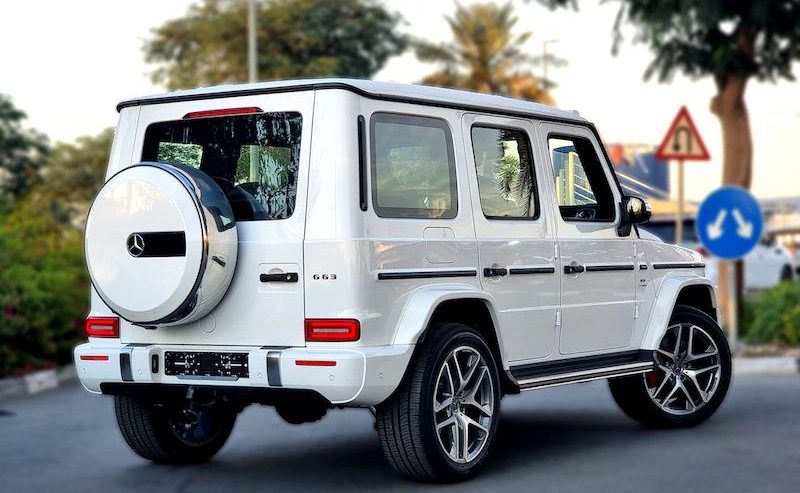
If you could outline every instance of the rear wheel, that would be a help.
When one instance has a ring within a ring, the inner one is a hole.
[[[178,401],[165,404],[156,404],[140,398],[121,396],[114,396],[117,421],[123,436],[131,449],[143,458],[159,463],[180,464],[205,462],[218,452],[230,436],[237,415],[237,411],[217,402],[201,403],[190,401]]]
[[[386,457],[397,472],[411,479],[436,482],[451,482],[465,479],[473,474],[486,460],[497,429],[501,391],[494,358],[486,343],[476,331],[462,324],[438,324],[430,329],[429,335],[404,381],[391,398],[376,408],[377,429]]]
[[[674,312],[669,325],[654,356],[657,366],[655,370],[645,374],[613,379],[609,381],[612,396],[623,411],[631,417],[647,426],[667,428],[694,426],[709,418],[721,405],[726,395],[731,377],[731,355],[725,336],[718,324],[705,313],[693,307],[678,305]]]

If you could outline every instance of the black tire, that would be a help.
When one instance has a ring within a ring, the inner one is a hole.
[[[684,414],[674,414],[663,409],[651,398],[646,378],[653,373],[643,375],[639,374],[608,380],[612,396],[621,409],[630,417],[648,427],[659,428],[673,428],[690,427],[700,424],[714,414],[725,399],[730,384],[732,368],[730,350],[725,335],[717,323],[705,313],[693,307],[682,305],[677,305],[669,322],[670,326],[680,323],[692,324],[702,329],[711,337],[718,351],[720,372],[716,389],[710,399],[695,410]]]
[[[376,408],[376,427],[385,456],[393,468],[400,474],[412,480],[431,482],[452,482],[464,480],[473,475],[486,461],[499,423],[501,389],[495,360],[491,351],[479,333],[466,325],[450,323],[432,325],[410,366],[402,383],[392,396]],[[444,451],[436,430],[433,402],[440,370],[453,351],[463,346],[476,350],[483,359],[491,382],[492,413],[488,433],[477,432],[484,442],[481,449],[476,449],[477,455],[467,462],[461,463],[454,460]]]
[[[794,274],[791,266],[787,265],[785,265],[782,269],[781,271],[780,280],[782,282],[790,281],[794,279]]]
[[[219,451],[226,442],[232,431],[237,415],[236,411],[219,404],[198,404],[204,425],[203,429],[196,430],[189,436],[182,436],[174,430],[182,424],[180,415],[188,408],[187,401],[156,405],[144,399],[124,396],[115,396],[114,401],[117,421],[121,432],[126,442],[134,452],[143,458],[157,463],[172,464],[189,464],[206,462]]]

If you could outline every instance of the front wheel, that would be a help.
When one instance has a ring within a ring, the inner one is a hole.
[[[669,325],[654,355],[656,367],[652,372],[609,380],[612,396],[623,411],[631,417],[647,426],[664,428],[687,427],[696,425],[708,419],[721,405],[727,393],[731,377],[731,354],[724,334],[716,322],[704,312],[692,307],[680,305],[675,308]]]
[[[206,402],[180,401],[158,404],[139,398],[124,396],[115,396],[114,400],[117,422],[124,438],[132,450],[140,456],[153,462],[171,464],[184,464],[205,462],[218,452],[227,440],[233,428],[237,414],[235,410],[217,402]]]
[[[501,392],[496,363],[491,351],[481,336],[470,327],[460,324],[447,323],[434,325],[403,382],[391,398],[376,408],[377,431],[386,457],[395,470],[410,479],[435,482],[451,482],[465,479],[473,474],[485,462],[497,429]]]

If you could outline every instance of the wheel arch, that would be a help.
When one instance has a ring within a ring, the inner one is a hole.
[[[673,273],[667,275],[662,281],[656,295],[656,299],[647,324],[642,342],[642,349],[652,350],[657,349],[660,340],[667,329],[671,317],[677,305],[686,305],[699,309],[719,323],[718,308],[715,287],[711,280],[696,274],[685,273],[679,274]]]
[[[503,350],[503,343],[495,307],[494,297],[484,291],[465,285],[440,285],[421,288],[414,292],[406,303],[392,344],[416,344],[424,341],[427,333],[433,325],[443,322],[462,323],[471,327],[480,333],[486,340],[498,362],[500,374],[509,368]]]

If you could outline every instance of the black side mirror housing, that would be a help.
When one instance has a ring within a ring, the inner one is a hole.
[[[632,195],[627,195],[623,197],[621,205],[622,216],[618,230],[619,236],[629,236],[632,225],[646,223],[651,217],[652,213],[649,205],[645,199],[641,197]]]

